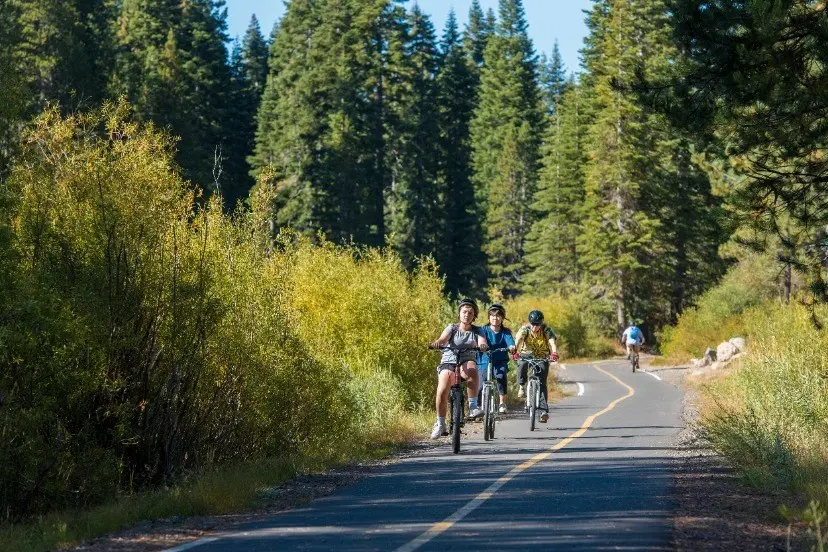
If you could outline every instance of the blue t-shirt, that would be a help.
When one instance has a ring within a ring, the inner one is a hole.
[[[480,333],[487,341],[489,349],[507,348],[515,345],[514,340],[510,329],[503,327],[500,332],[495,332],[490,325],[485,325],[480,329]],[[508,351],[499,351],[491,354],[493,363],[496,366],[508,364],[509,358]],[[477,362],[479,366],[488,366],[489,354],[478,354]]]

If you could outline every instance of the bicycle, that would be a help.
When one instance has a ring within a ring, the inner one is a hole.
[[[497,417],[497,408],[496,397],[498,396],[496,386],[493,375],[493,365],[491,353],[505,351],[509,350],[505,348],[491,349],[484,353],[489,355],[489,359],[486,380],[483,385],[482,392],[482,403],[484,411],[484,440],[487,441],[494,438],[495,429],[495,425]]]
[[[534,431],[536,424],[536,414],[540,404],[541,392],[540,381],[539,376],[548,360],[544,358],[523,357],[522,360],[527,361],[531,370],[528,376],[526,387],[526,409],[529,413],[530,425],[530,431]]]
[[[635,373],[637,369],[640,369],[639,358],[639,352],[633,348],[630,354],[630,359],[632,368],[632,372]]]
[[[461,429],[464,425],[465,398],[466,396],[465,390],[462,385],[465,381],[460,374],[460,369],[465,362],[454,362],[454,382],[450,388],[449,403],[449,433],[451,436],[453,453],[458,454],[460,451],[460,441]],[[459,360],[461,352],[472,351],[479,351],[478,347],[460,349],[452,347],[442,347],[441,350],[448,349],[455,353],[456,356]],[[428,349],[434,349],[430,345]]]

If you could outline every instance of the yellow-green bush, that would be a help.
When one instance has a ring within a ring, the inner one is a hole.
[[[828,462],[828,370],[828,334],[813,325],[810,310],[798,305],[747,311],[745,319],[751,345],[749,354],[728,376],[703,386],[704,405],[702,423],[713,445],[742,470],[748,480],[754,484],[775,486],[804,492],[823,501],[828,497],[828,472],[824,469]],[[817,309],[817,316],[828,318],[828,308]]]
[[[606,356],[614,353],[611,341],[601,334],[598,322],[589,310],[585,298],[576,295],[565,297],[556,293],[541,297],[529,295],[521,295],[504,303],[512,325],[515,330],[528,322],[528,313],[535,309],[542,311],[546,322],[558,335],[558,345],[564,357]]]
[[[118,103],[84,116],[62,118],[56,110],[45,113],[26,136],[23,152],[0,196],[0,265],[10,270],[2,275],[0,340],[0,506],[5,517],[14,519],[60,507],[88,506],[119,494],[175,482],[183,475],[216,466],[270,457],[345,455],[370,439],[406,424],[403,413],[430,401],[432,359],[425,350],[443,303],[440,280],[429,264],[411,276],[392,253],[313,243],[293,235],[273,244],[268,221],[272,191],[263,185],[253,199],[254,211],[226,217],[219,201],[198,199],[172,163],[172,141],[156,129],[131,122],[128,106]]]
[[[730,269],[719,284],[702,295],[699,299],[697,306],[686,310],[680,317],[677,326],[664,328],[660,337],[665,362],[687,363],[691,357],[700,357],[709,346],[715,348],[718,344],[733,337],[745,337],[747,330],[746,323],[742,314],[746,309],[765,303],[778,293],[776,282],[778,268],[771,257],[764,255],[751,255]]]

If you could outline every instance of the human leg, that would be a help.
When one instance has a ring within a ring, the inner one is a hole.
[[[548,412],[548,407],[547,380],[549,373],[549,361],[545,361],[540,364],[540,372],[539,374],[541,397],[540,403],[538,409],[544,412]]]

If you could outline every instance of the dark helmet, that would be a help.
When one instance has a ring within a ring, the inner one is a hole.
[[[469,298],[462,298],[458,304],[458,312],[462,307],[467,305],[472,307],[475,317],[477,317],[479,313],[478,307],[475,301]]]
[[[502,304],[498,303],[495,303],[490,306],[488,310],[488,314],[492,314],[494,312],[500,312],[500,313],[505,319],[506,315],[506,311],[505,308]]]
[[[544,319],[544,316],[542,312],[538,310],[532,310],[528,316],[529,323],[534,325],[543,323]]]

